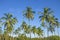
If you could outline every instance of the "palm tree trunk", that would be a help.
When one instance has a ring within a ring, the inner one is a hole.
[[[58,35],[58,40],[59,40],[59,32],[57,27],[57,35],[58,33],[57,37]]]
[[[2,37],[0,34],[0,40],[1,40],[1,36]]]
[[[49,35],[48,26],[47,29],[47,40],[48,40]]]
[[[44,35],[44,39],[42,40],[46,40],[46,39]],[[44,34],[45,35],[45,31]]]
[[[25,40],[26,40],[26,32],[25,34]]]
[[[5,36],[5,40],[7,40],[8,39],[6,34]]]
[[[14,40],[14,36],[12,39]]]
[[[30,31],[30,40],[31,40],[31,29]],[[30,25],[30,19],[28,19],[29,23],[29,27]]]
[[[3,40],[4,40],[4,33],[2,36]]]
[[[31,32],[30,34],[30,40],[31,40]]]
[[[55,32],[52,32],[52,38],[54,36]]]

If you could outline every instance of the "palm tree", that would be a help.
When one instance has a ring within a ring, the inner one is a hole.
[[[60,23],[56,17],[55,19],[55,23],[56,21],[55,25],[57,28],[57,33],[59,37],[59,32],[58,28],[60,27]],[[57,39],[59,40],[59,38]]]
[[[23,21],[21,26],[21,30],[22,29],[25,31],[27,31],[27,28],[28,26],[25,21]]]
[[[28,19],[29,23],[30,26],[30,20],[33,20],[34,18],[34,14],[32,14],[36,12],[32,11],[32,8],[28,7],[27,8],[23,15]]]
[[[43,35],[43,30],[39,27],[38,26],[37,30],[36,34],[37,33],[39,37]]]
[[[44,8],[44,12],[40,14],[43,14],[39,16],[40,19],[42,23],[42,27],[43,26],[47,28],[47,37],[49,35],[48,30],[49,26],[50,28],[50,23],[53,24],[55,24],[56,23],[54,17],[53,18],[54,14],[53,16],[52,12],[50,8]]]
[[[27,33],[30,33],[30,40],[31,40],[31,37],[32,29],[31,25],[28,25],[28,29]]]
[[[55,33],[55,30],[54,30],[57,26],[57,32],[59,37],[59,33],[58,29],[60,25],[58,24],[60,24],[57,18],[54,17],[51,18],[53,19],[54,18],[54,23],[50,23],[51,25],[50,24],[51,31],[50,29],[51,33],[53,30]],[[57,39],[59,40],[59,38]]]
[[[30,19],[31,21],[34,17],[34,14],[32,14],[36,12],[32,11],[32,8],[28,7],[27,8],[23,15],[29,20],[29,26],[30,24]]]
[[[12,16],[12,14],[8,13],[3,15],[5,16],[1,18],[3,21],[4,28],[4,32],[5,36],[6,36],[10,35],[8,34],[11,33],[15,24],[16,24],[17,20],[17,19]],[[6,38],[6,40],[7,40],[7,37]]]
[[[25,37],[28,30],[28,26],[25,21],[23,21],[21,27],[21,29],[24,31]]]
[[[37,30],[36,26],[33,26],[32,29],[32,31],[35,37],[36,32],[37,34]]]
[[[25,15],[26,18],[28,18],[28,20],[35,18],[34,17],[33,13],[35,13],[34,10],[33,12],[31,7],[27,7],[27,8],[23,15]]]

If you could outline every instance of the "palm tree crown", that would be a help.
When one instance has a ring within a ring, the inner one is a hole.
[[[12,16],[13,15],[8,13],[3,15],[6,15],[0,19],[5,20],[3,22],[5,31],[9,33],[10,32],[13,30],[13,25],[15,25],[17,21],[17,19]]]

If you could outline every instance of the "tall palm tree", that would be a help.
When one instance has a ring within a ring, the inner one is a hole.
[[[59,37],[59,29],[57,28],[60,28],[60,23],[56,17],[55,19],[55,23],[56,21],[55,25],[57,29],[57,33]],[[59,40],[59,38],[57,39]]]
[[[32,14],[36,12],[32,11],[32,8],[28,7],[27,8],[23,15],[28,19],[29,23],[30,26],[30,20],[33,20],[34,18],[34,14]]]
[[[55,22],[50,22],[51,26],[50,24],[51,30],[49,31],[54,31],[55,33],[55,30],[53,29],[57,28],[57,33],[59,37],[59,33],[58,29],[60,25],[58,24],[60,24],[58,20],[58,19],[53,16],[52,18],[54,21]],[[59,40],[59,38],[57,39]]]
[[[18,19],[14,18],[12,14],[8,13],[3,15],[5,16],[1,18],[3,21],[4,28],[4,32],[5,36],[6,36],[10,35],[8,34],[11,33],[15,24],[16,24],[17,20]],[[6,40],[7,40],[7,37],[6,38]]]
[[[24,30],[25,37],[27,35],[25,34],[30,34],[30,40],[31,38],[31,29],[30,25],[27,25],[26,22],[23,21],[22,26],[21,24],[21,29]]]
[[[23,15],[29,20],[29,26],[30,24],[30,19],[31,21],[34,17],[34,14],[32,14],[36,12],[32,11],[32,8],[28,7],[27,8]]]
[[[52,12],[50,8],[44,8],[44,12],[40,14],[43,14],[39,16],[40,19],[42,23],[42,27],[43,26],[47,28],[47,37],[49,35],[48,30],[49,26],[50,28],[50,23],[53,24],[55,24],[56,23],[54,17],[53,18],[54,14],[53,16]],[[47,40],[48,40],[48,39],[47,38]]]
[[[35,13],[34,10],[33,12],[31,7],[27,7],[27,8],[23,15],[25,15],[26,18],[28,18],[28,20],[35,18],[34,17],[33,13]]]

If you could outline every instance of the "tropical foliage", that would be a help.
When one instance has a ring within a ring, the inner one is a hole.
[[[28,19],[28,23],[25,20],[22,20],[23,21],[22,24],[20,26],[18,26],[18,28],[14,26],[20,21],[18,21],[17,18],[12,15],[12,13],[5,13],[4,16],[0,18],[0,40],[60,40],[60,36],[59,36],[60,35],[58,29],[59,29],[60,24],[57,18],[53,15],[53,11],[50,8],[45,8],[43,9],[43,12],[39,12],[37,13],[36,12],[32,10],[32,8],[31,7],[28,7],[26,8],[26,11],[24,11],[24,13],[23,13],[23,17],[25,17],[22,19],[27,18]],[[38,17],[40,19],[38,20],[40,24],[40,26],[38,27],[32,24],[31,26],[30,21],[34,20],[35,16],[34,14],[36,14],[39,15],[39,17],[37,16],[36,17]],[[55,34],[56,30],[58,35]],[[49,35],[49,32],[53,35]],[[45,29],[47,30],[47,32],[45,32]],[[45,33],[47,34],[47,36],[45,36]],[[35,37],[32,37],[32,35]],[[38,14],[39,13],[39,14]],[[40,20],[40,21],[39,20]],[[33,25],[33,26],[32,26]],[[37,36],[37,37],[36,37]]]

